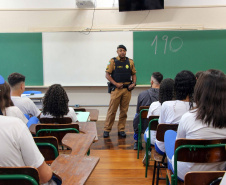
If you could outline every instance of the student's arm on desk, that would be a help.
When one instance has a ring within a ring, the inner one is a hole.
[[[44,162],[46,161],[44,161],[41,166],[37,168],[39,173],[40,181],[42,183],[47,183],[52,177],[52,169]]]

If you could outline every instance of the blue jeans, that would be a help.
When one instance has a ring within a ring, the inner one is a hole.
[[[155,142],[155,146],[156,152],[160,154],[160,155],[164,155],[165,153],[161,151],[158,147],[156,143]]]
[[[172,130],[169,130],[165,132],[164,138],[165,148],[167,159],[168,169],[169,169],[174,173],[173,165],[172,162],[171,163],[174,153],[175,143],[177,134],[176,132]],[[183,181],[183,180],[178,177],[179,180],[182,181]],[[170,160],[170,161],[168,160],[169,158]]]

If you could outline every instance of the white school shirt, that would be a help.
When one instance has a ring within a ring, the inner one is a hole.
[[[34,140],[27,126],[18,118],[7,116],[0,116],[0,146],[1,146],[3,150],[1,150],[0,155],[0,166],[3,167],[18,167],[29,166],[37,168],[41,166],[44,161],[44,157],[43,157],[34,141]],[[50,181],[42,185],[55,185],[56,183],[51,180]]]
[[[20,119],[26,124],[27,124],[28,120],[21,111],[18,107],[14,106],[10,106],[10,107],[5,108],[6,114],[6,116],[10,116],[19,118]]]
[[[157,102],[154,102],[150,105],[148,113],[147,118],[149,118],[149,116],[158,116],[160,115],[161,107],[161,103],[159,101],[155,101]],[[152,131],[151,129],[151,144],[154,145],[156,141],[156,131]],[[148,132],[145,131],[144,135],[145,134],[146,134],[146,138],[150,137],[149,136]]]
[[[30,98],[26,97],[12,96],[11,97],[11,98],[15,106],[16,106],[24,113],[22,114],[26,114],[38,117],[39,116],[41,112]]]
[[[208,127],[207,125],[202,123],[200,120],[196,120],[196,109],[195,109],[184,114],[181,119],[179,123],[179,125],[177,133],[177,139],[183,138],[190,139],[209,139],[207,140],[216,139],[222,139],[226,138],[226,128],[214,128],[212,125]],[[225,170],[226,166],[226,162],[208,163],[196,163],[178,162],[178,176],[182,179],[184,179],[185,174],[190,171],[221,171]],[[174,155],[172,158],[172,165],[174,168]]]
[[[71,118],[73,123],[75,123],[77,121],[77,117],[75,112],[73,108],[71,107],[69,107],[69,111],[67,115],[64,115],[64,117],[70,117]],[[42,113],[41,112],[40,118],[53,118],[53,116],[48,114],[46,115],[45,115]]]
[[[162,105],[161,111],[159,119],[159,124],[163,123],[168,124],[178,124],[182,116],[182,115],[188,111],[190,107],[189,102],[182,101],[178,100],[174,100],[170,101],[165,101]],[[165,152],[165,149],[164,142],[161,142],[156,139],[156,143],[159,149],[163,152]]]
[[[1,125],[0,134],[0,145],[2,149],[0,153],[0,166],[8,167],[13,166],[17,167],[24,166],[31,166],[37,168],[43,163],[44,159],[42,155],[37,147],[29,130],[27,126],[18,118],[7,116],[0,116],[0,127]]]

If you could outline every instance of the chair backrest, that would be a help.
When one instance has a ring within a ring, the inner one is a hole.
[[[148,120],[149,118],[149,124],[151,120],[152,120],[151,124],[149,126],[151,131],[152,130],[157,130],[158,124],[159,124],[158,121],[159,116],[149,116]]]
[[[77,124],[37,124],[36,127],[36,135],[37,137],[42,136],[53,136],[57,138],[60,145],[62,144],[62,140],[64,136],[68,133],[78,133],[79,131],[79,125]]]
[[[142,119],[147,119],[147,117],[149,106],[140,106],[139,109],[140,115]]]
[[[44,157],[47,164],[51,164],[56,158],[59,154],[58,145],[58,141],[56,137],[50,136],[45,136],[41,137],[34,137],[34,140],[38,147],[40,151]]]
[[[178,125],[179,124],[159,124],[157,128],[156,137],[157,140],[160,141],[164,142],[164,135],[167,130],[172,130],[177,131]]]
[[[185,175],[184,184],[185,185],[211,185],[209,184],[217,180],[218,178],[223,177],[226,172],[226,171],[202,171],[198,172],[189,172]],[[220,182],[215,182],[217,183],[213,183],[213,185],[219,185]]]
[[[170,179],[174,179],[176,185],[177,181],[177,161],[185,162],[202,163],[206,163],[221,162],[226,161],[226,149],[225,151],[226,143],[226,139],[209,140],[197,139],[179,139],[175,141],[174,161],[174,173]]]
[[[37,169],[32,167],[0,167],[0,185],[35,185],[39,185],[39,175]]]
[[[177,160],[180,161],[187,162],[204,163],[219,162],[226,161],[226,151],[224,147],[220,147],[221,144],[224,145],[226,144],[226,139],[207,140],[199,139],[177,139],[175,145],[175,152],[177,148],[178,149],[178,153]],[[194,148],[198,148],[194,150],[193,151]]]
[[[67,124],[72,123],[72,119],[69,117],[64,117],[62,118],[40,118],[40,123],[41,123],[50,124],[48,123],[53,124]]]

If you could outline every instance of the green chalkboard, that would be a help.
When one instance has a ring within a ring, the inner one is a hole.
[[[26,76],[26,85],[30,86],[35,85],[39,86],[43,85],[43,66],[42,43],[42,33],[0,33],[0,74],[7,80],[8,75],[14,72],[18,72]]]
[[[137,32],[133,32],[134,52],[134,59],[135,65],[137,72],[137,84],[143,85],[150,84],[150,78],[152,73],[157,71],[161,72],[164,76],[164,78],[174,78],[176,74],[182,70],[191,70],[194,74],[198,71],[202,71],[210,69],[221,69],[225,74],[226,70],[226,30],[207,30],[205,31],[159,31]]]

